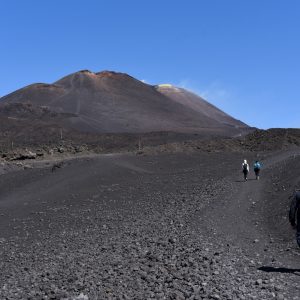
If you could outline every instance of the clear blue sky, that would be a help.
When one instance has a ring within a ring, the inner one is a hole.
[[[170,83],[190,89],[205,97],[209,101],[233,116],[249,124],[260,128],[281,127],[300,127],[300,0],[159,0],[43,0],[0,0],[0,97],[33,82],[45,82],[50,83],[70,73],[83,69],[89,69],[96,72],[106,69],[124,72],[152,84],[163,83]]]

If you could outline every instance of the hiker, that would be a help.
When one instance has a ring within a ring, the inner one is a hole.
[[[290,224],[291,224],[293,228],[296,228],[296,240],[299,247],[300,247],[300,190],[296,190],[294,195],[290,206],[289,217]]]
[[[245,159],[242,165],[242,171],[244,175],[244,179],[246,182],[248,178],[249,168],[249,164],[248,164],[246,159]]]
[[[262,166],[260,162],[256,160],[256,162],[254,164],[254,170],[256,178],[256,180],[259,180],[260,173],[261,167]]]

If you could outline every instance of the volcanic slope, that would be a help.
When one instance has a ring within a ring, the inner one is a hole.
[[[189,91],[182,88],[179,88],[169,84],[162,84],[155,86],[157,90],[169,98],[170,98],[176,102],[181,104],[216,121],[224,125],[234,126],[238,128],[243,127],[246,125],[244,123],[233,118],[205,100],[201,97]]]
[[[223,135],[232,136],[243,132],[249,128],[247,125],[233,118],[211,105],[201,98],[182,89],[176,94],[168,92],[163,88],[146,84],[126,74],[109,71],[94,73],[87,70],[83,70],[67,76],[51,84],[38,83],[27,86],[1,98],[2,106],[19,103],[48,108],[64,117],[55,119],[56,125],[59,121],[63,126],[86,132],[107,133],[130,133],[159,131],[194,132],[216,135]]]

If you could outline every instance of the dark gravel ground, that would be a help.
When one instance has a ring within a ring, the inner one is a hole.
[[[289,200],[288,196],[299,183],[296,165],[300,166],[299,157],[285,152],[262,156],[265,167],[260,181],[241,182],[242,175],[239,171],[243,157],[253,161],[255,154],[222,153],[182,154],[143,156],[110,155],[94,158],[71,160],[52,172],[50,167],[29,169],[0,175],[0,269],[0,299],[214,299],[300,299],[300,251],[296,247],[293,234],[286,218]]]

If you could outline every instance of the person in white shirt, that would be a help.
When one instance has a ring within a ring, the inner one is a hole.
[[[242,165],[242,171],[244,175],[244,179],[246,182],[248,178],[249,168],[249,164],[248,164],[246,159],[245,159]]]

